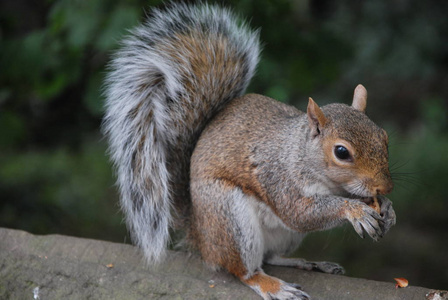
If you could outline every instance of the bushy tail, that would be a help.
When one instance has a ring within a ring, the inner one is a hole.
[[[190,157],[201,131],[214,115],[219,110],[230,100],[239,96],[245,91],[257,65],[259,53],[258,33],[251,31],[227,9],[203,4],[192,6],[181,4],[170,4],[165,10],[152,10],[147,22],[131,32],[111,62],[110,71],[106,80],[106,112],[103,128],[109,140],[111,158],[116,168],[122,208],[126,216],[127,224],[135,243],[142,248],[149,263],[158,262],[163,257],[169,238],[169,228],[173,224],[172,217],[173,207],[181,207],[189,201],[188,178]]]

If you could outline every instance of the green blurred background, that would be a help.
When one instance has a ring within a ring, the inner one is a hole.
[[[369,239],[360,239],[349,225],[329,231],[310,234],[298,252],[300,256],[310,259],[336,261],[345,267],[348,275],[386,281],[405,276],[411,284],[433,288],[448,288],[448,19],[448,1],[387,0],[379,1],[275,1],[271,0],[241,1],[224,1],[251,22],[252,27],[260,28],[264,49],[258,72],[250,88],[251,92],[264,94],[304,109],[310,95],[320,104],[336,101],[350,103],[355,85],[363,83],[369,92],[368,115],[390,133],[390,153],[396,188],[390,196],[397,214],[397,224],[381,242],[377,243]],[[161,6],[161,1],[124,0],[55,1],[1,0],[0,8],[0,226],[21,229],[37,234],[55,233],[120,242],[129,242],[119,205],[111,167],[105,154],[106,144],[100,132],[104,99],[100,93],[106,65],[121,36],[143,19],[150,6]]]

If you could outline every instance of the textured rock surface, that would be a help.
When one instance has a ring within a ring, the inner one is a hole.
[[[134,246],[58,235],[37,236],[22,231],[0,228],[0,299],[183,299],[260,299],[257,295],[234,278],[223,272],[213,272],[206,268],[198,257],[180,252],[170,252],[165,262],[155,269],[145,267],[140,253]],[[290,268],[266,266],[265,271],[286,281],[299,283],[315,299],[403,299],[410,300],[425,299],[429,289],[411,286],[403,289],[395,289],[394,283],[379,282],[342,276],[303,271]]]

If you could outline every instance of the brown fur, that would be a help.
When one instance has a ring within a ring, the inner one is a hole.
[[[230,102],[223,112],[216,117],[214,122],[206,128],[208,137],[206,146],[201,144],[200,150],[196,156],[201,160],[196,160],[191,164],[198,164],[198,168],[192,169],[192,177],[196,177],[206,179],[220,179],[242,189],[247,195],[253,195],[258,199],[269,205],[272,209],[276,210],[275,206],[270,203],[270,199],[267,195],[266,187],[261,184],[258,175],[259,170],[253,156],[255,141],[262,141],[271,136],[262,128],[266,126],[265,120],[271,124],[276,122],[277,115],[282,115],[287,118],[296,116],[301,113],[294,108],[273,100],[259,95],[251,94],[241,97]],[[238,118],[238,115],[245,113],[249,111],[264,117],[262,118]],[[250,135],[254,132],[249,133],[249,128],[259,128],[258,134]],[[217,152],[209,149],[209,144],[215,148],[225,150]],[[233,122],[227,122],[226,118],[231,118]],[[195,170],[201,170],[201,173],[196,173]],[[217,143],[213,142],[216,136]]]
[[[248,279],[242,279],[243,282],[250,286],[258,286],[263,294],[269,293],[273,295],[279,292],[280,290],[281,284],[280,280],[274,277],[269,276],[264,273],[260,272],[255,274],[251,277]]]
[[[184,33],[176,33],[168,42],[157,45],[171,60],[180,65],[185,64],[184,58],[188,58],[188,63],[191,67],[190,73],[181,74],[187,97],[182,97],[175,108],[170,110],[172,120],[180,120],[173,124],[180,133],[172,145],[169,158],[170,172],[173,176],[172,183],[174,203],[177,212],[176,227],[181,228],[187,226],[190,212],[189,177],[190,158],[199,135],[206,125],[206,121],[210,119],[231,98],[215,101],[227,95],[238,94],[236,87],[244,74],[244,62],[242,57],[237,55],[224,34],[213,38],[208,33],[194,30]],[[182,57],[178,56],[182,48]],[[199,94],[197,88],[201,88]],[[232,79],[231,73],[235,75]],[[221,74],[228,74],[222,77]]]

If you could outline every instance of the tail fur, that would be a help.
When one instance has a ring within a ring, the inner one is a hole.
[[[163,258],[169,238],[169,229],[173,224],[173,207],[181,214],[188,212],[189,192],[189,165],[192,152],[201,132],[210,120],[228,101],[243,94],[258,64],[259,48],[258,33],[252,31],[228,10],[205,4],[194,6],[183,4],[170,4],[163,10],[153,9],[148,21],[131,32],[113,58],[106,82],[106,111],[103,128],[108,138],[110,155],[116,169],[122,207],[134,242],[143,249],[145,256],[150,263],[158,262]]]

